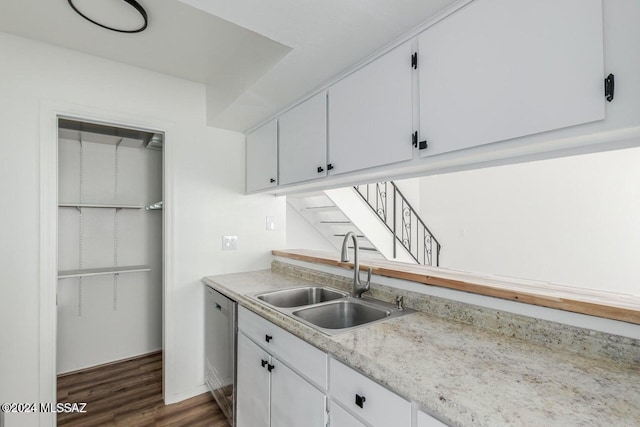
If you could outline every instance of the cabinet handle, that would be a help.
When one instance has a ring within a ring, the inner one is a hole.
[[[273,178],[270,178],[270,183],[274,183],[277,181]]]
[[[327,164],[327,170],[331,170],[335,168],[334,167],[331,163],[329,164]]]
[[[366,400],[365,396],[363,396],[356,394],[355,397],[355,404],[361,408],[363,408],[364,404],[364,403]]]
[[[265,339],[268,344],[273,338],[273,337],[269,335],[265,335]]]
[[[268,372],[271,372],[275,367],[274,365],[268,364],[267,367]]]
[[[221,307],[220,304],[216,303],[215,304],[215,308],[221,311]]]
[[[324,167],[323,169],[320,165],[318,168],[317,166],[317,172],[320,173],[324,172]]]
[[[267,366],[268,362],[267,360],[262,359],[261,361],[261,365],[264,369],[265,366]]]

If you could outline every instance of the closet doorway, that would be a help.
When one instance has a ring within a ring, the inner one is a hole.
[[[58,192],[57,251],[58,269],[57,300],[56,375],[63,375],[152,353],[162,351],[163,241],[163,133],[58,117]]]

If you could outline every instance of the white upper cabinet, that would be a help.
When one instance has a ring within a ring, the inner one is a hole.
[[[419,35],[420,140],[427,139],[428,147],[420,155],[431,155],[604,119],[603,29],[602,0],[476,0]]]
[[[273,120],[247,135],[246,140],[246,189],[248,193],[277,186],[277,160],[278,138],[278,129],[277,120]]]
[[[321,92],[285,113],[279,117],[279,184],[281,185],[305,181],[312,179],[326,176],[327,152],[327,109],[326,92]]]
[[[332,168],[330,174],[343,173],[412,159],[412,89],[411,44],[407,42],[379,58],[338,82],[329,89],[329,163]]]

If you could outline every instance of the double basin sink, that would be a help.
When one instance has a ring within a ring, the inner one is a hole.
[[[387,319],[407,314],[413,310],[401,310],[390,304],[370,298],[353,298],[346,292],[328,287],[316,286],[307,286],[260,293],[253,295],[252,297],[271,306],[277,310],[329,335],[349,331],[362,326]]]

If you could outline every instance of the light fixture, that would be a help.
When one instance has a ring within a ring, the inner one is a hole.
[[[98,15],[105,10],[95,11],[92,14],[87,11],[83,11],[73,2],[79,0],[67,0],[72,9],[81,16],[88,21],[103,28],[113,31],[123,33],[136,33],[141,32],[147,28],[148,20],[147,14],[144,8],[135,0],[117,0],[122,1],[127,4],[137,12],[136,16],[139,14],[142,19],[139,26],[137,25],[130,27],[124,26],[126,25],[119,26],[115,24],[107,23],[102,19],[102,23],[97,21],[96,15]],[[102,2],[95,0],[90,1],[92,2],[84,2],[90,5],[89,8],[97,6],[105,6],[98,4]],[[90,14],[93,17],[89,17]]]

